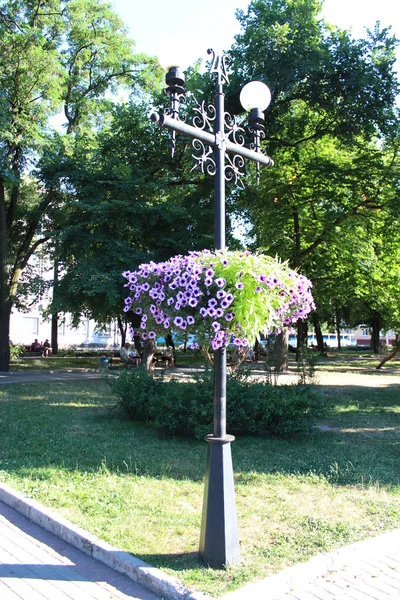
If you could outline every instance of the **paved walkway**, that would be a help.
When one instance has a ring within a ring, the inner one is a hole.
[[[264,580],[244,586],[243,588],[225,595],[222,600],[400,600],[400,529],[367,540],[350,545],[338,551],[317,556],[306,563],[298,564]]]
[[[0,501],[0,600],[157,600],[156,596],[124,576],[97,561],[34,523],[15,510]]]

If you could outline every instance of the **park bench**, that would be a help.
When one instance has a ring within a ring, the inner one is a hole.
[[[111,369],[121,367],[125,368],[129,368],[135,365],[129,365],[119,356],[109,356],[108,359],[108,368]]]
[[[24,350],[24,356],[33,357],[37,356],[40,357],[42,356],[42,350],[36,351],[32,351],[30,345],[25,345]]]

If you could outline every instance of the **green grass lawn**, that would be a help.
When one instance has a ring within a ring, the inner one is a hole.
[[[41,371],[63,369],[99,369],[99,358],[107,352],[100,352],[98,356],[52,356],[47,358],[37,357],[23,357],[12,359],[10,363],[10,371]],[[176,363],[178,367],[204,366],[205,362],[202,356],[198,353],[187,352],[189,353],[176,352]]]
[[[287,438],[269,437],[239,437],[232,446],[235,475],[238,518],[242,560],[240,564],[225,571],[204,568],[197,560],[206,454],[206,443],[187,439],[168,439],[161,433],[127,420],[117,407],[103,379],[63,383],[14,384],[0,387],[0,479],[54,509],[89,531],[179,578],[191,587],[217,596],[317,554],[400,526],[400,434],[399,385],[376,388],[324,388],[324,395],[332,405],[324,422],[330,429]]]
[[[374,370],[381,361],[390,351],[380,356],[373,354],[371,350],[363,348],[353,348],[339,350],[335,349],[329,349],[326,357],[320,355],[316,355],[316,360],[317,370],[331,370],[342,369],[349,371],[356,369],[364,369],[368,368]],[[400,353],[395,358],[385,364],[385,368],[390,367],[400,367]]]
[[[52,356],[45,358],[39,357],[23,357],[12,359],[10,362],[10,372],[21,371],[45,371],[63,369],[95,369],[99,368],[99,357],[88,357],[84,356],[80,357],[68,356]]]

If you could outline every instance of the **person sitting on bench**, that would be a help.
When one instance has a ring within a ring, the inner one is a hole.
[[[42,346],[41,345],[38,341],[38,339],[35,339],[33,343],[31,345],[30,350],[33,352],[39,352],[42,350]]]
[[[52,349],[50,343],[48,339],[46,339],[42,346],[42,357],[47,357],[52,354]]]
[[[132,356],[132,352],[130,343],[126,342],[124,346],[120,348],[120,356],[121,360],[125,363],[126,366],[134,366],[132,365],[138,366],[138,359],[140,362],[140,357]]]
[[[173,351],[171,347],[167,347],[163,352],[161,356],[161,359],[165,361],[165,366],[168,367],[174,367],[174,360]]]

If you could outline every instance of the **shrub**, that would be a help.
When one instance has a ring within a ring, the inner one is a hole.
[[[122,406],[132,419],[146,422],[150,425],[163,430],[170,435],[188,435],[199,439],[212,432],[213,414],[213,373],[209,371],[195,377],[195,381],[188,382],[172,379],[168,381],[150,376],[144,368],[124,372],[117,378],[112,380],[111,384],[114,392],[120,399]],[[309,430],[314,419],[323,413],[323,406],[321,397],[312,386],[272,386],[264,383],[251,381],[246,375],[228,377],[227,386],[228,409],[227,414],[227,430],[233,434],[263,434],[267,432],[283,435]]]
[[[11,344],[10,342],[10,359],[15,359],[23,355],[25,351],[25,345],[21,344]]]
[[[162,383],[151,376],[143,369],[123,370],[118,378],[109,378],[110,384],[114,392],[121,400],[121,404],[124,409],[133,420],[142,421],[147,421],[149,418],[149,401],[157,395],[157,388]]]

